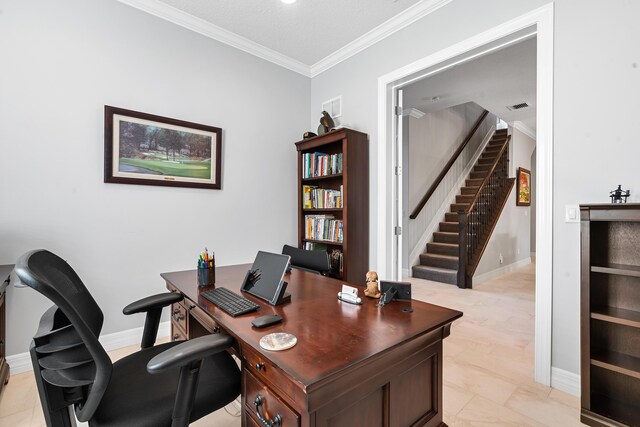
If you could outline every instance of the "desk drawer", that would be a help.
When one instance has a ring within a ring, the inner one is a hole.
[[[265,381],[281,389],[282,393],[295,396],[291,389],[291,384],[284,373],[282,372],[270,362],[264,358],[258,353],[248,346],[243,347],[243,357],[246,363],[246,367],[254,376],[262,381]]]
[[[259,424],[269,425],[269,421],[273,422],[279,417],[281,421],[280,424],[273,424],[285,427],[300,426],[300,417],[279,398],[263,383],[246,370],[244,372],[245,389],[244,400],[244,406],[249,415]]]
[[[172,304],[171,308],[172,322],[174,324],[182,330],[184,335],[186,334],[187,328],[187,310],[185,306],[182,302]]]
[[[175,324],[173,324],[174,326],[172,329],[171,341],[174,341],[187,340],[186,334],[180,329],[176,327],[175,328]]]

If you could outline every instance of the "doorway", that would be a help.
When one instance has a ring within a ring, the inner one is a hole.
[[[399,243],[398,228],[402,220],[395,201],[400,200],[398,180],[402,180],[401,171],[398,167],[397,128],[395,121],[395,108],[398,104],[398,90],[414,81],[514,43],[533,35],[537,38],[536,57],[537,85],[536,90],[538,107],[536,122],[537,134],[536,161],[536,244],[535,339],[535,380],[548,386],[551,382],[552,262],[553,138],[553,5],[549,4],[513,20],[479,34],[383,76],[378,79],[378,167],[379,174],[378,197],[378,228],[377,268],[380,275],[400,279],[402,272],[400,260],[402,256]]]

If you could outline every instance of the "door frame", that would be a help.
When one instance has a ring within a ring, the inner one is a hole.
[[[537,116],[536,120],[537,132],[536,217],[535,329],[535,366],[534,379],[538,382],[549,386],[551,381],[552,308],[553,272],[552,268],[553,256],[553,102],[554,14],[553,2],[532,11],[386,74],[378,78],[378,133],[377,156],[378,160],[377,223],[377,270],[380,277],[387,277],[393,271],[392,264],[394,223],[393,204],[393,156],[388,154],[392,153],[395,129],[393,117],[396,91],[401,81],[416,73],[477,49],[530,27],[534,27],[537,40]]]

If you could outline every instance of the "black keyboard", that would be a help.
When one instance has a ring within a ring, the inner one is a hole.
[[[202,292],[201,295],[223,310],[233,317],[255,311],[260,307],[259,304],[253,302],[239,295],[234,292],[222,287]]]

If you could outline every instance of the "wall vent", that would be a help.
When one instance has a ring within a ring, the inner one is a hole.
[[[530,106],[528,103],[524,102],[521,103],[509,106],[506,106],[507,109],[511,111],[517,110],[529,107]]]

